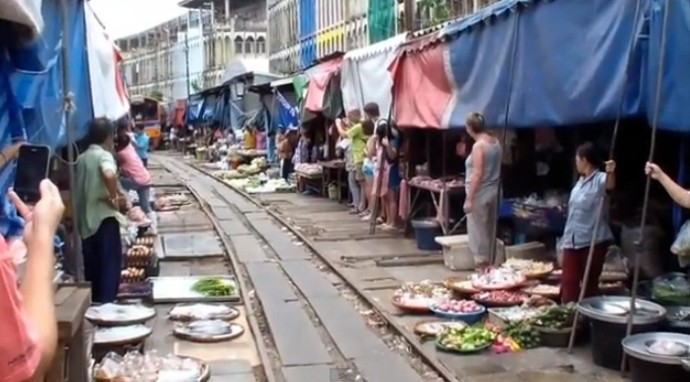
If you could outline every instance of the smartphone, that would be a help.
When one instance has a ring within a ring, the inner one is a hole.
[[[40,192],[39,188],[42,180],[47,178],[49,173],[51,152],[50,147],[43,145],[36,145],[24,144],[19,149],[16,172],[14,184],[14,190],[21,200],[28,204],[35,204],[40,198]]]

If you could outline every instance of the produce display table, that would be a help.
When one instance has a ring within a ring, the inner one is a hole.
[[[324,173],[306,173],[295,171],[295,175],[297,179],[297,183],[296,192],[303,192],[310,188],[315,190],[319,190],[323,196],[324,186],[323,188],[324,180]]]
[[[88,369],[91,350],[86,332],[84,315],[91,302],[91,293],[89,284],[65,284],[59,286],[54,297],[58,331],[58,345],[53,362],[45,378],[45,382],[80,382],[89,380]]]
[[[340,161],[334,162],[325,162],[321,163],[323,170],[322,195],[328,196],[328,188],[330,184],[334,184],[336,188],[338,202],[342,202],[344,199],[343,194],[343,190],[347,190],[348,187],[347,182],[347,173],[345,167],[345,163]]]
[[[450,222],[450,214],[451,210],[449,205],[451,196],[460,196],[464,199],[465,190],[464,186],[448,187],[444,191],[440,188],[409,182],[410,195],[408,201],[409,221],[417,217],[425,206],[419,198],[424,194],[428,194],[431,198],[433,206],[433,213],[443,217],[440,222],[441,228],[444,236],[451,235],[457,231],[462,220],[451,227]],[[439,214],[440,209],[444,210]]]

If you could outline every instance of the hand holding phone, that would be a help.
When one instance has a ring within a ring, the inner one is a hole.
[[[41,198],[40,187],[41,182],[48,177],[50,161],[51,151],[49,147],[44,145],[37,145],[23,144],[19,149],[15,179],[13,190],[22,202],[29,204],[35,204]]]

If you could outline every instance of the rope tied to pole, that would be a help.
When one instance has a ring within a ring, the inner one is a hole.
[[[75,112],[76,108],[75,99],[74,101],[75,96],[73,92],[69,91],[70,92],[67,92],[63,98],[63,107],[66,112],[70,113]]]

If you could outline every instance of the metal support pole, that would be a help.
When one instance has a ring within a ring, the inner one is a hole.
[[[67,19],[68,9],[67,0],[60,0],[60,12],[62,32],[61,51],[62,67],[62,85],[64,116],[67,138],[68,172],[71,204],[74,205],[75,195],[75,173],[74,164],[76,160],[74,128],[74,124],[72,118],[73,100],[73,96],[70,90],[69,67],[70,69],[69,52],[70,43],[68,40],[69,35],[68,25],[70,24]],[[79,216],[72,207],[72,249],[74,261],[74,275],[78,282],[84,280],[82,249],[80,236],[77,229]]]
[[[186,78],[187,100],[191,94],[191,81],[190,74],[189,51],[189,34],[191,27],[191,22],[190,11],[188,11],[187,16],[187,27],[185,33],[185,60]]]

